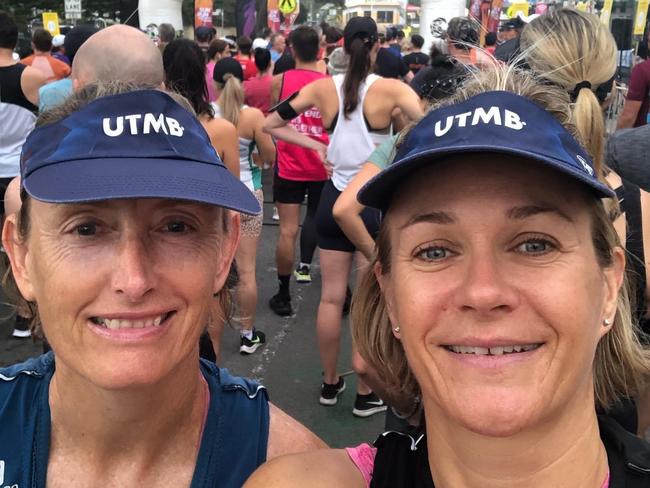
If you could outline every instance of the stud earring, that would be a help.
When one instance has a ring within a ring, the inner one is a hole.
[[[393,330],[395,333],[399,333],[401,329],[400,328],[398,325],[397,327],[393,328]]]
[[[608,319],[604,319],[603,323],[605,326],[609,326],[612,325],[612,321]]]

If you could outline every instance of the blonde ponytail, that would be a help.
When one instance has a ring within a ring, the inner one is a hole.
[[[226,74],[224,77],[225,84],[219,86],[220,91],[220,95],[217,103],[220,109],[223,118],[227,120],[237,127],[238,125],[241,110],[244,103],[244,92],[241,83],[238,78],[237,78],[231,74]]]
[[[522,56],[526,62],[537,75],[573,95],[572,114],[580,138],[594,160],[596,170],[599,176],[603,175],[603,151],[605,134],[605,125],[602,110],[593,90],[610,80],[615,75],[617,49],[615,41],[608,29],[595,15],[568,8],[559,9],[537,18],[524,28],[521,37]]]

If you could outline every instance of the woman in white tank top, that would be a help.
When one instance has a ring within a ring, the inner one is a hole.
[[[417,120],[423,115],[418,98],[409,86],[395,79],[384,79],[370,73],[378,48],[376,23],[368,17],[355,17],[346,25],[344,33],[344,48],[350,59],[346,74],[315,81],[290,98],[280,103],[266,121],[265,130],[279,139],[318,151],[331,174],[332,180],[325,185],[316,217],[322,279],[322,288],[317,320],[317,330],[321,360],[323,364],[324,374],[320,403],[324,405],[336,405],[338,396],[346,386],[336,370],[341,330],[342,314],[355,248],[337,225],[332,215],[332,208],[338,196],[356,174],[377,145],[390,135],[394,111],[399,108],[410,120]],[[296,132],[288,123],[290,119],[314,106],[320,110],[324,126],[334,130],[328,146]],[[361,380],[368,378],[366,366],[359,356],[353,354],[353,366],[359,375],[354,414],[363,417],[385,410],[386,406],[372,394],[371,387]],[[377,225],[377,215],[370,212],[366,216],[367,225]],[[367,266],[367,260],[357,252],[357,266]]]

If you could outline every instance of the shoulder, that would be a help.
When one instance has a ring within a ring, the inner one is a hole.
[[[232,123],[225,119],[219,118],[214,118],[210,119],[206,118],[202,118],[201,123],[206,131],[210,137],[225,138],[233,136],[236,137],[237,132],[235,127]]]
[[[32,401],[38,389],[48,384],[54,371],[54,357],[52,352],[20,363],[0,369],[0,416],[17,414],[35,406]]]
[[[642,439],[632,434],[619,425],[615,420],[606,415],[599,415],[598,420],[602,440],[608,455],[608,461],[610,465],[610,471],[615,472],[620,472],[620,468],[632,468],[635,476],[640,477],[650,484],[650,444]]]
[[[273,404],[270,404],[270,416],[269,439],[267,454],[267,459],[271,459],[285,454],[309,451],[326,448],[327,446],[324,442],[302,424]]]
[[[344,450],[333,450],[326,449],[311,452],[284,456],[275,459],[261,466],[245,484],[243,488],[300,488],[307,486],[314,488],[365,488],[366,484],[361,474]]]
[[[247,378],[233,375],[226,369],[217,367],[214,363],[205,360],[201,360],[201,368],[203,375],[211,386],[217,386],[221,391],[235,393],[243,398],[247,398],[250,400],[262,400],[264,404],[268,403],[266,388],[255,381]]]

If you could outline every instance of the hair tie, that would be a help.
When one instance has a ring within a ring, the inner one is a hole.
[[[590,82],[585,80],[586,81],[582,81],[576,85],[572,93],[572,100],[574,101],[576,100],[578,96],[580,91],[584,88],[591,90],[592,86]]]

